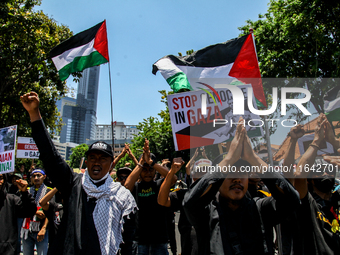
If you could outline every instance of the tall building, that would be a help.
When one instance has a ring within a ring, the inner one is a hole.
[[[58,108],[63,119],[63,125],[60,135],[60,142],[63,143],[69,142],[79,144],[86,143],[86,141],[95,139],[96,125],[97,118],[96,116],[99,80],[100,66],[96,66],[84,70],[78,84],[77,99],[73,101],[68,98],[63,98],[61,102],[57,102]]]
[[[58,111],[60,112],[62,118],[63,124],[62,128],[60,132],[60,142],[64,143],[72,141],[71,140],[71,131],[73,120],[72,121],[72,116],[73,108],[76,107],[76,99],[68,97],[65,97],[60,100],[58,100],[56,104],[57,104]]]
[[[139,131],[136,127],[136,125],[125,125],[124,122],[117,122],[114,126],[114,138],[117,139],[133,139],[134,135],[138,135]],[[102,125],[98,124],[97,126],[96,124],[96,132],[95,139],[98,140],[108,140],[112,139],[112,134],[111,125],[104,124]]]
[[[80,124],[84,127],[83,133],[79,134],[79,141],[84,140],[80,143],[85,143],[86,140],[91,140],[95,139],[96,126],[97,116],[96,118],[97,104],[98,93],[100,66],[96,66],[84,70],[82,74],[82,78],[80,80],[78,85],[77,98],[77,106],[84,110],[79,112],[81,115],[81,119]]]
[[[139,131],[136,127],[136,125],[125,125],[124,122],[117,122],[114,126],[114,155],[117,156],[120,154],[123,149],[125,145],[125,143],[132,143],[132,139],[133,139],[135,135],[138,135]],[[89,145],[96,141],[100,141],[98,140],[104,141],[109,144],[112,144],[112,134],[111,125],[103,124],[101,124],[96,125],[96,133],[95,140],[90,140],[86,142]]]

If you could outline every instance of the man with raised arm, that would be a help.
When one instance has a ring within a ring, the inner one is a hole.
[[[119,248],[122,238],[123,217],[135,210],[136,204],[134,199],[130,192],[123,187],[120,183],[114,183],[111,177],[109,179],[109,172],[113,165],[113,154],[111,146],[101,141],[91,144],[86,154],[87,171],[83,174],[76,174],[72,170],[61,157],[54,145],[45,127],[39,111],[39,100],[38,96],[34,91],[21,96],[21,102],[29,114],[31,121],[32,131],[32,135],[39,150],[41,159],[46,170],[46,174],[61,193],[64,203],[64,215],[54,245],[49,250],[49,254],[116,254]]]
[[[297,208],[300,202],[297,193],[289,182],[282,176],[278,173],[268,171],[265,175],[261,176],[264,182],[269,189],[272,195],[271,197],[250,199],[245,196],[248,186],[248,173],[244,171],[247,167],[264,171],[267,166],[255,153],[252,148],[244,126],[239,124],[237,126],[235,136],[231,143],[229,152],[219,165],[220,172],[217,167],[215,174],[207,174],[201,179],[193,184],[190,190],[186,193],[183,204],[185,212],[196,230],[199,247],[199,254],[262,254],[274,254],[273,239],[272,231],[274,226]],[[243,119],[241,118],[238,123],[242,123]],[[219,192],[218,196],[215,195]]]
[[[167,209],[157,203],[157,199],[160,187],[164,180],[164,178],[154,181],[156,171],[160,173],[163,177],[167,176],[168,169],[156,163],[156,157],[150,153],[149,145],[149,141],[145,138],[144,152],[138,164],[126,180],[125,187],[131,191],[135,198],[139,209],[136,215],[136,241],[138,242],[137,255],[144,255],[152,254],[163,255],[168,255],[167,244],[168,240],[167,221]],[[176,182],[177,178],[173,175],[171,185],[172,185]],[[138,178],[141,178],[141,182],[137,182]]]
[[[340,210],[339,205],[340,197],[338,192],[333,193],[335,169],[330,165],[318,165],[314,164],[318,151],[322,143],[326,141],[332,144],[335,151],[339,148],[339,141],[336,140],[330,124],[323,113],[318,116],[318,125],[315,130],[314,139],[306,151],[302,156],[297,165],[295,176],[294,185],[300,195],[301,202],[301,206],[298,211],[298,222],[303,234],[303,240],[302,245],[304,249],[304,254],[325,254],[329,255],[336,254],[340,254],[340,241],[339,220]]]

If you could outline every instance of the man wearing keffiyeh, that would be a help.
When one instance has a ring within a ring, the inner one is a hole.
[[[109,176],[109,172],[113,166],[113,156],[112,149],[110,145],[100,141],[92,144],[86,154],[87,171],[83,174],[76,174],[72,170],[61,157],[53,144],[41,118],[39,107],[39,100],[38,95],[33,91],[22,96],[21,100],[24,107],[28,112],[30,116],[32,129],[32,135],[39,150],[40,154],[40,159],[43,161],[47,174],[52,182],[61,193],[64,203],[64,213],[60,228],[55,241],[50,245],[49,254],[116,254],[122,241],[123,217],[128,215],[137,209],[135,201],[133,197],[129,191],[119,183],[115,183]]]

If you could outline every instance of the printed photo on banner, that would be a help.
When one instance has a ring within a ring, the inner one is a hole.
[[[40,154],[36,145],[33,138],[29,137],[18,137],[17,145],[17,149],[16,158],[23,158],[38,159]]]
[[[252,85],[231,85],[241,93],[236,96],[228,89],[221,86],[217,86],[213,89],[209,84],[202,83],[201,87],[205,86],[205,88],[197,91],[191,91],[174,94],[168,96],[168,104],[175,146],[176,151],[216,144],[232,140],[236,131],[236,126],[241,115],[245,122],[245,126],[249,137],[263,137],[262,122],[259,116],[252,113],[248,106],[248,89]],[[257,109],[256,103],[254,95],[252,95],[253,108]],[[234,103],[238,111],[235,115]]]
[[[15,125],[16,126],[11,126],[3,128],[0,129],[0,173],[2,174],[12,172],[14,171],[15,163],[15,146],[16,138],[17,126]]]

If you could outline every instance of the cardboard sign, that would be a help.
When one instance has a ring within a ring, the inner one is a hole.
[[[17,146],[17,151],[16,158],[23,158],[38,159],[40,154],[36,145],[33,138],[29,137],[18,137]]]
[[[15,145],[17,129],[17,128],[16,124],[15,126],[11,126],[3,128],[0,129],[0,174],[8,173],[10,172],[14,172],[15,168]]]

